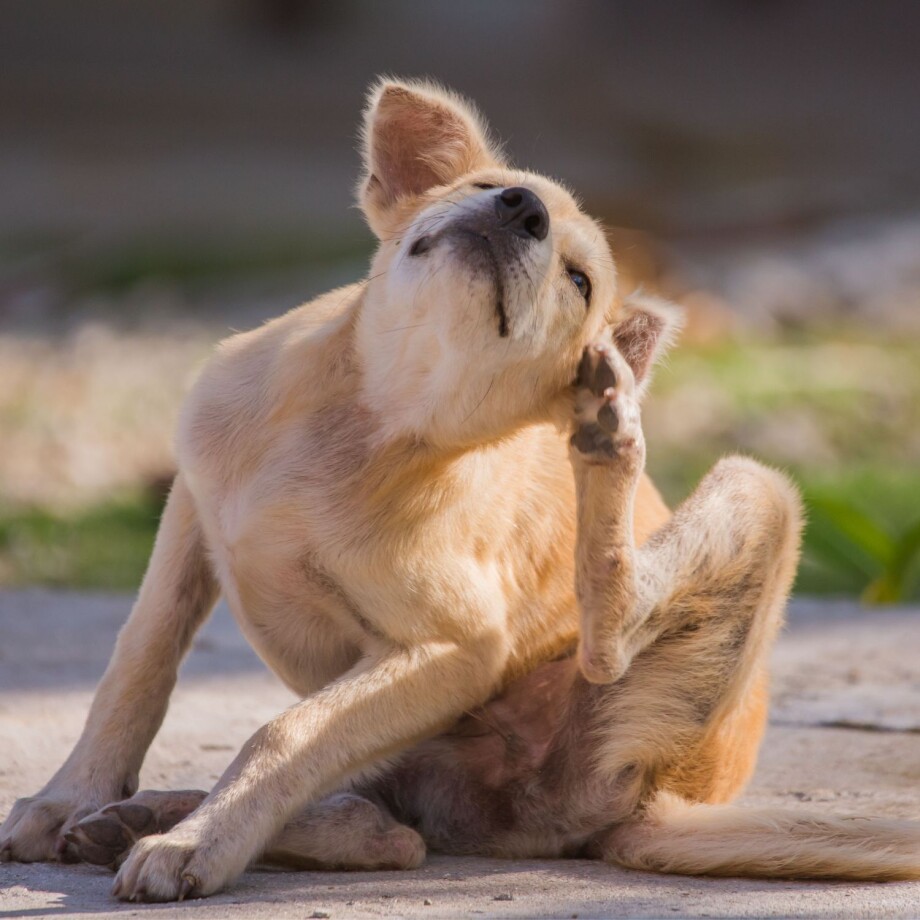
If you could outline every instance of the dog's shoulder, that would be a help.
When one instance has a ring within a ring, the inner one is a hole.
[[[328,292],[255,329],[230,336],[221,342],[193,385],[180,414],[177,445],[180,462],[191,453],[238,452],[248,443],[265,440],[271,429],[296,414],[305,418],[322,407],[337,393],[356,386],[357,372],[354,357],[354,322],[362,300],[364,285],[354,284]]]

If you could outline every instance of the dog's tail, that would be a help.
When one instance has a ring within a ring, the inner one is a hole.
[[[844,879],[874,881],[920,879],[920,822],[878,818],[822,816],[773,808],[748,808],[725,805],[692,804],[670,793],[660,793],[641,817],[619,825],[605,843],[603,857],[624,867],[683,875],[710,875],[744,877]]]

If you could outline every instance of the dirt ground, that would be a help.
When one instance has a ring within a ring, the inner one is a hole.
[[[225,894],[181,905],[124,905],[110,898],[111,874],[90,866],[0,864],[0,917],[102,916],[113,913],[154,917],[291,917],[706,917],[912,917],[920,913],[920,883],[870,884],[742,881],[654,876],[582,860],[509,862],[434,856],[418,871],[399,873],[321,873],[249,872]],[[854,605],[797,601],[775,655],[775,705],[759,768],[744,801],[749,804],[782,804],[791,808],[920,817],[920,666],[920,609],[864,611]],[[130,607],[130,597],[32,591],[0,592],[0,813],[6,813],[16,797],[34,792],[60,763],[77,736],[118,627]],[[239,744],[261,723],[293,700],[247,648],[225,608],[220,608],[201,634],[186,665],[169,714],[145,766],[141,785],[156,788],[205,787],[217,777]]]

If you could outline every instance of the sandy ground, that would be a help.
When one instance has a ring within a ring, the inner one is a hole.
[[[109,897],[110,873],[88,866],[0,864],[0,917],[40,917],[70,914],[212,917],[588,917],[611,916],[646,917],[914,917],[920,915],[920,883],[874,884],[764,882],[661,877],[584,861],[504,861],[431,857],[421,870],[403,873],[317,873],[249,872],[225,894],[179,906],[122,905]],[[850,604],[798,602],[775,654],[775,707],[760,764],[745,801],[828,811],[920,816],[920,609],[863,611]],[[60,763],[79,732],[96,681],[104,668],[118,626],[128,611],[130,597],[28,591],[0,593],[0,813],[5,813],[17,796],[34,792]],[[238,745],[262,722],[293,699],[246,648],[226,610],[221,607],[206,627],[186,664],[167,721],[148,758],[141,785],[154,788],[205,787],[218,776]]]

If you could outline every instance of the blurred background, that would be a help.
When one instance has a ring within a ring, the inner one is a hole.
[[[679,501],[721,452],[742,449],[793,472],[805,490],[811,514],[798,592],[860,595],[873,603],[917,596],[920,549],[920,2],[827,0],[16,0],[0,3],[0,583],[134,589],[142,575],[172,467],[171,437],[179,401],[216,341],[363,274],[373,242],[352,202],[359,165],[354,138],[366,87],[379,73],[433,77],[476,99],[516,162],[563,179],[606,224],[626,281],[667,294],[686,306],[690,321],[680,347],[659,374],[645,413],[650,467],[670,501]]]

